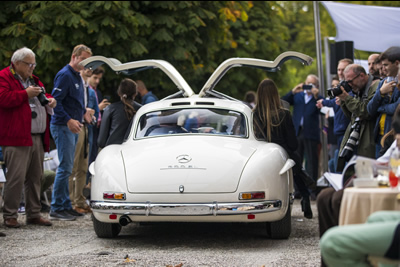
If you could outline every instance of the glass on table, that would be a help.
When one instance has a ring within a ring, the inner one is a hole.
[[[392,170],[389,173],[389,181],[391,188],[396,188],[398,185],[399,176],[398,178]]]
[[[400,170],[400,151],[398,147],[396,147],[392,152],[390,157],[389,168],[390,168],[389,175],[389,181],[391,188],[397,188],[398,184],[399,184]]]

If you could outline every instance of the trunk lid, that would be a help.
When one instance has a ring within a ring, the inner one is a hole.
[[[256,149],[242,138],[216,136],[201,136],[197,137],[191,136],[169,136],[138,140],[127,146],[122,149],[122,153],[126,170],[126,179],[128,191],[132,193],[180,193],[180,191],[187,193],[227,193],[236,191],[243,169],[250,158]],[[214,149],[218,146],[218,150]]]

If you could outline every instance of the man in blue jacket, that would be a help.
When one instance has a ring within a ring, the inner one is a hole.
[[[319,117],[320,111],[316,106],[316,102],[323,97],[319,93],[319,78],[315,75],[311,74],[307,76],[305,83],[299,84],[283,97],[281,98],[294,106],[293,112],[293,116],[292,116],[295,129],[299,144],[298,152],[301,157],[306,159],[306,169],[309,175],[317,182],[318,176],[318,146],[320,142],[320,136]],[[311,89],[304,90],[302,85],[311,85]]]
[[[78,45],[73,50],[70,62],[58,72],[54,80],[54,87],[52,93],[58,104],[54,111],[54,115],[52,116],[50,130],[56,145],[60,163],[56,175],[53,187],[50,215],[50,219],[55,220],[75,220],[76,216],[84,215],[73,210],[69,196],[69,176],[71,175],[74,161],[75,148],[77,141],[79,132],[81,131],[83,117],[86,111],[84,103],[84,87],[80,73],[84,66],[79,63],[92,55],[91,49],[84,45]]]
[[[350,119],[346,117],[342,110],[340,106],[340,100],[336,95],[336,98],[328,100],[324,100],[322,99],[317,101],[317,107],[322,108],[323,106],[332,107],[335,113],[334,118],[334,134],[337,140],[337,149],[335,152],[335,157],[333,161],[333,165],[335,172],[337,166],[338,152],[346,130],[349,123]],[[336,87],[339,83],[345,80],[344,75],[344,69],[349,65],[354,63],[350,58],[345,58],[338,61],[337,72],[338,76],[337,77],[339,80],[335,86],[333,84],[333,79],[332,82],[332,88]]]
[[[144,105],[153,102],[158,101],[158,99],[150,90],[149,92],[143,81],[139,80],[136,81],[137,85],[137,90],[141,97],[141,104]]]
[[[400,47],[390,47],[380,55],[381,62],[387,76],[385,79],[380,82],[373,97],[367,106],[368,113],[372,116],[377,116],[377,118],[374,130],[374,139],[376,146],[375,153],[375,157],[378,158],[381,147],[380,141],[385,134],[391,130],[391,125],[392,117],[397,106],[400,102],[400,92],[397,87],[397,83],[395,80],[399,71],[400,57]],[[388,80],[390,76],[390,80]]]

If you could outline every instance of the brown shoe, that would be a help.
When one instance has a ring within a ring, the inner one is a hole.
[[[53,224],[48,220],[43,218],[43,217],[39,217],[37,218],[33,218],[27,219],[26,223],[29,224],[39,225],[44,226],[50,226]]]
[[[13,228],[19,228],[21,226],[18,222],[16,218],[6,218],[8,219],[4,219],[4,224],[6,227]]]
[[[82,207],[84,208],[75,206],[74,210],[80,213],[90,213],[92,212],[90,207],[88,206]]]

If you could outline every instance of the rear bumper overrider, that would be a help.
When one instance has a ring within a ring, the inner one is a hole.
[[[105,213],[110,213],[124,215],[160,216],[184,216],[231,215],[253,214],[260,213],[266,213],[276,211],[282,208],[282,200],[265,200],[263,201],[236,203],[220,203],[216,202],[210,203],[197,203],[193,204],[177,203],[153,203],[149,202],[143,203],[127,203],[115,202],[91,201],[91,207],[94,212]]]

